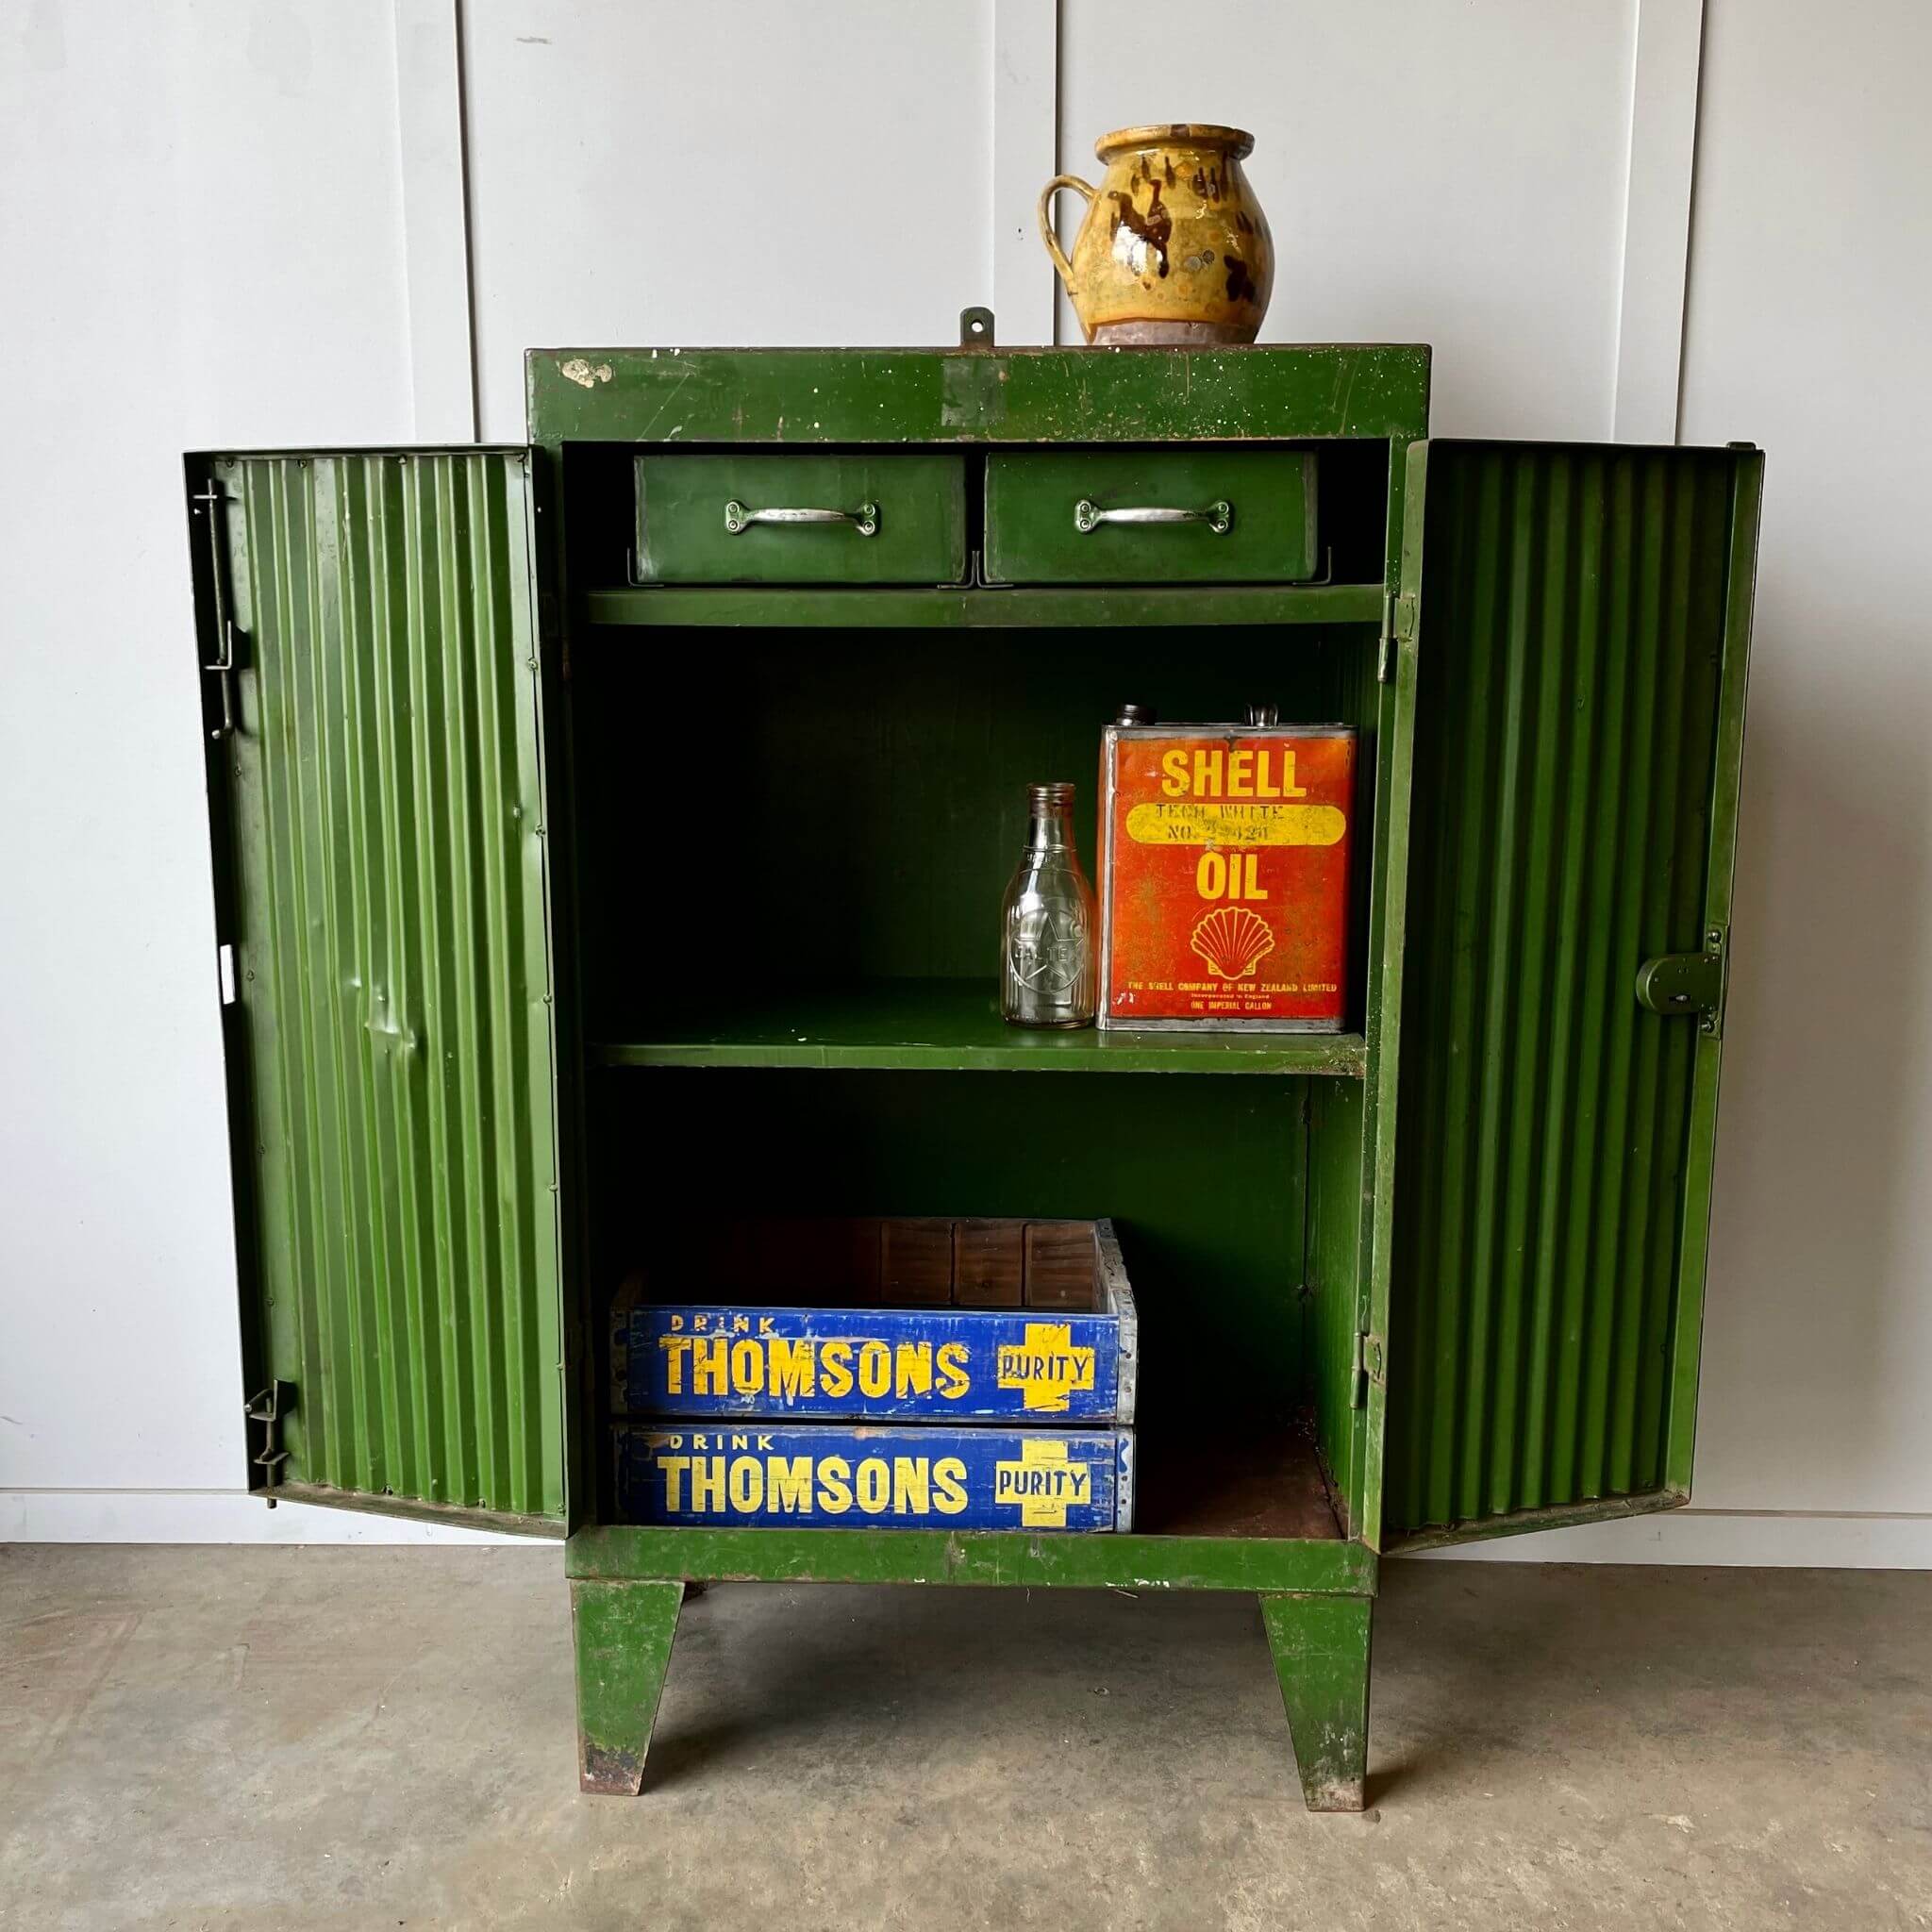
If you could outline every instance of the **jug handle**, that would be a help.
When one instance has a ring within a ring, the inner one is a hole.
[[[1059,175],[1052,178],[1041,192],[1038,205],[1038,221],[1041,238],[1052,258],[1058,275],[1070,296],[1074,293],[1071,262],[1059,245],[1052,222],[1052,199],[1059,190],[1070,189],[1080,193],[1091,206],[1099,192],[1078,175]]]

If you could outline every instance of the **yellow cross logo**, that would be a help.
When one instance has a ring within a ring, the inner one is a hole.
[[[1065,1529],[1067,1507],[1089,1505],[1091,1500],[1091,1472],[1090,1466],[1071,1460],[1064,1439],[1030,1440],[1022,1444],[1019,1460],[995,1463],[995,1504],[1019,1507],[1021,1526]]]
[[[1055,1413],[1067,1412],[1071,1390],[1091,1391],[1094,1387],[1095,1351],[1091,1346],[1073,1347],[1069,1324],[1027,1323],[1023,1342],[999,1347],[995,1378],[999,1388],[1022,1390],[1024,1410]]]

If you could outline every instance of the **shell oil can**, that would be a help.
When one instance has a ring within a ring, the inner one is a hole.
[[[1103,734],[1100,812],[1101,976],[1098,1021],[1101,1027],[1143,1030],[1341,1031],[1345,1025],[1357,733],[1343,724],[1277,724],[1267,708],[1252,708],[1250,724],[1152,724],[1130,707]]]

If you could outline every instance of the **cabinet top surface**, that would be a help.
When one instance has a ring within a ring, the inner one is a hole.
[[[526,351],[527,433],[534,443],[585,441],[719,444],[1005,443],[1418,438],[1426,435],[1431,351],[1424,344],[1339,344],[1220,348],[808,349],[555,348]]]

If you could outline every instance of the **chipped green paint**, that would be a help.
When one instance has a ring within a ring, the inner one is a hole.
[[[566,1570],[573,1579],[667,1579],[1234,1590],[1307,1593],[1373,1592],[1377,1560],[1364,1545],[1341,1541],[1160,1537],[1138,1535],[1033,1535],[1013,1531],[958,1532],[831,1530],[702,1530],[608,1526],[576,1532],[566,1542]]]
[[[534,443],[577,441],[705,443],[960,443],[1280,440],[1351,437],[1406,440],[1425,434],[1430,353],[1425,344],[1243,347],[1212,351],[1161,348],[1000,351],[574,349],[530,350],[526,357],[528,431]]]
[[[1372,1600],[1366,1597],[1263,1594],[1261,1607],[1307,1809],[1318,1811],[1361,1811],[1365,1799]]]
[[[635,1796],[640,1790],[684,1591],[679,1582],[572,1583],[581,1789],[589,1793]]]

